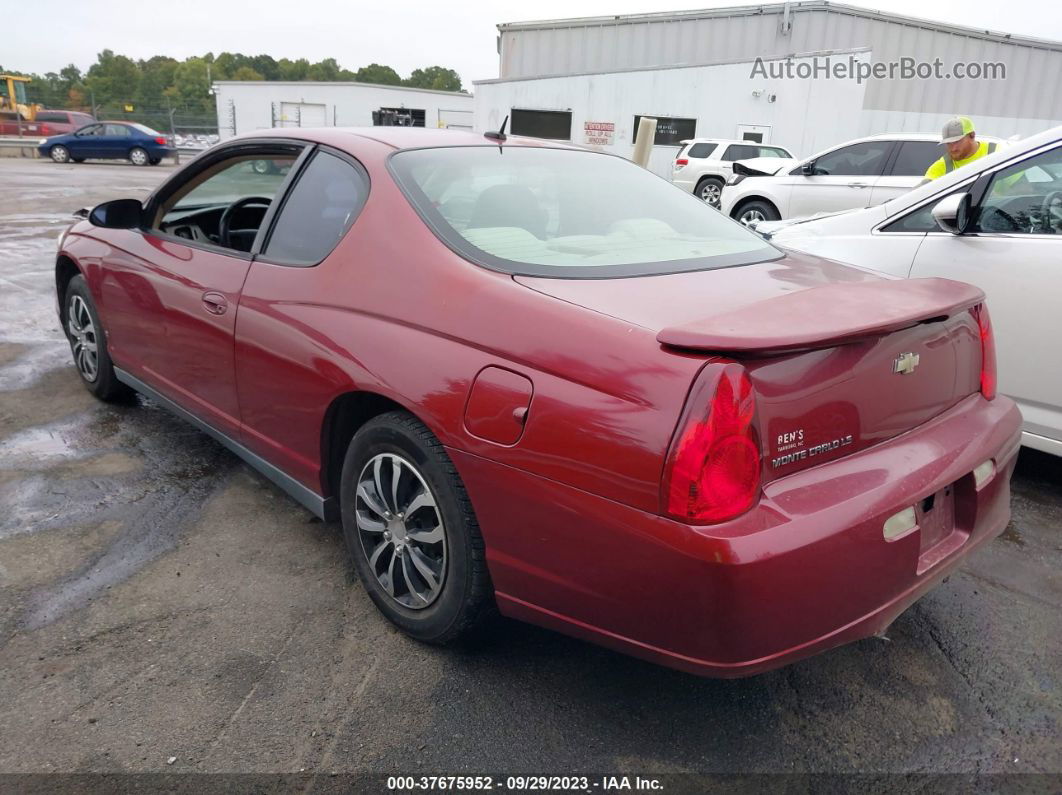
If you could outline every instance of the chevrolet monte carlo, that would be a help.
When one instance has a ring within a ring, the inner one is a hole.
[[[138,391],[211,434],[321,518],[340,519],[354,569],[382,615],[416,639],[437,644],[456,640],[497,611],[679,669],[710,676],[751,675],[877,632],[1007,525],[1010,479],[1019,445],[1021,421],[1013,402],[996,394],[993,337],[981,290],[946,278],[898,280],[777,248],[697,199],[621,158],[552,143],[448,130],[276,130],[232,139],[200,156],[163,183],[145,202],[125,198],[98,206],[62,237],[55,271],[59,313],[83,384],[103,401]]]

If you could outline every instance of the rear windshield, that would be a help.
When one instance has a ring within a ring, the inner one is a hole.
[[[576,150],[541,148],[485,146],[406,150],[391,156],[390,168],[409,199],[434,232],[460,254],[481,265],[508,273],[571,278],[592,278],[649,275],[750,264],[780,257],[782,253],[758,236],[690,194],[634,164],[617,156]]]
[[[129,126],[147,135],[154,137],[162,137],[161,133],[145,125],[138,123],[131,123]]]

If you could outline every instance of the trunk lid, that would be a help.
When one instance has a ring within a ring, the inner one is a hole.
[[[944,279],[894,280],[812,257],[796,255],[772,262],[713,271],[611,280],[562,280],[517,276],[516,281],[541,292],[655,331],[664,351],[740,361],[747,369],[757,392],[757,418],[766,481],[858,451],[913,429],[980,390],[981,349],[977,323],[968,310],[985,298],[978,288]]]

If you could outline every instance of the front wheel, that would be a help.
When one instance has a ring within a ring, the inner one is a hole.
[[[774,221],[780,219],[780,215],[774,206],[768,202],[760,200],[754,200],[743,203],[733,215],[740,222],[747,226],[764,221]]]
[[[439,440],[415,418],[403,412],[390,412],[370,420],[356,433],[349,446],[342,469],[341,504],[344,535],[353,566],[371,599],[388,620],[417,640],[437,644],[452,642],[476,629],[491,611],[493,596],[485,558],[484,544],[467,494],[457,472]]]
[[[64,145],[56,145],[51,148],[49,153],[52,160],[55,162],[60,164],[69,162],[70,158],[69,150]]]
[[[117,379],[108,351],[106,337],[91,295],[83,276],[79,275],[72,278],[66,289],[64,303],[64,331],[71,346],[75,364],[83,384],[97,398],[109,402],[125,398],[131,393],[131,389]]]
[[[139,166],[145,166],[149,164],[150,160],[147,151],[140,147],[134,147],[129,153],[129,159],[132,164]]]

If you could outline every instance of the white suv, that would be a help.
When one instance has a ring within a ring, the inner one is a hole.
[[[748,170],[756,175],[743,174],[745,164],[739,164],[736,175],[730,178],[722,193],[720,204],[721,211],[744,223],[803,217],[818,213],[840,211],[878,205],[909,191],[921,182],[928,167],[944,153],[939,134],[896,133],[872,136],[848,142],[819,153],[801,162],[770,165],[776,161],[758,161]],[[978,139],[1001,144],[1001,139],[978,135]]]
[[[792,159],[793,155],[783,147],[746,141],[719,139],[696,138],[681,141],[682,146],[674,162],[671,180],[674,184],[699,197],[713,206],[718,207],[721,189],[733,173],[732,166],[733,161],[754,158],[771,157]]]

